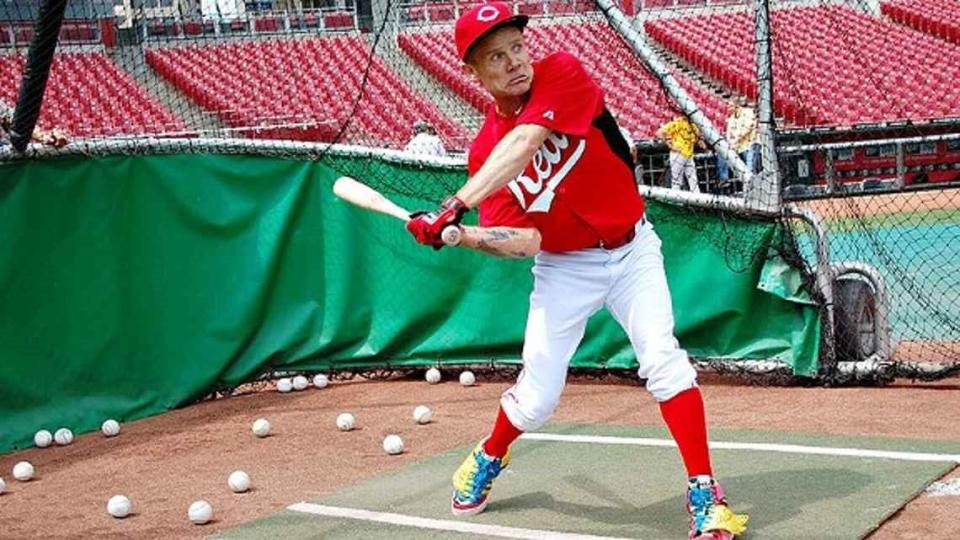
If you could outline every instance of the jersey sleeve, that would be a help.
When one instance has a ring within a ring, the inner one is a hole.
[[[471,148],[468,154],[467,163],[467,172],[469,177],[475,175],[480,168],[483,162],[477,152]]]
[[[603,91],[586,71],[578,59],[568,53],[559,52],[546,57],[535,67],[530,99],[517,120],[517,124],[534,124],[543,126],[557,132],[582,137],[586,136],[594,120],[603,110]]]
[[[484,227],[493,227],[497,226],[523,228],[534,228],[535,226],[514,196],[508,189],[504,187],[490,195],[480,203],[478,210],[479,216],[479,226]]]

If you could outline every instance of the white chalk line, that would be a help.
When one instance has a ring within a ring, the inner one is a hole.
[[[891,451],[854,448],[810,446],[806,445],[711,441],[709,445],[711,449],[738,450],[845,457],[874,458],[907,461],[932,462],[947,462],[960,463],[960,454],[949,454]],[[520,438],[526,440],[579,443],[625,445],[661,447],[676,447],[675,441],[668,439],[582,435],[539,433],[525,433]]]
[[[506,538],[537,540],[631,540],[623,538],[565,533],[553,531],[510,527],[453,520],[442,520],[353,508],[330,506],[301,502],[287,507],[288,510],[322,516],[375,522],[426,529],[467,533]]]

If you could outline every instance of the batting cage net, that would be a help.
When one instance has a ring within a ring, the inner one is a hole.
[[[167,217],[189,208],[209,230],[230,229],[228,211],[265,199],[251,252],[209,250],[186,234],[166,244],[166,255],[191,259],[194,273],[140,268],[162,282],[191,283],[160,295],[146,282],[131,287],[157,303],[191,303],[202,288],[218,303],[262,261],[270,292],[321,289],[310,301],[323,313],[290,323],[299,329],[245,335],[248,359],[231,380],[237,384],[264,370],[317,371],[420,367],[448,362],[517,365],[530,263],[494,262],[475,254],[417,252],[399,226],[335,202],[328,189],[338,175],[354,176],[411,210],[430,209],[465,182],[466,152],[492,100],[479,82],[464,71],[453,41],[453,22],[476,2],[387,0],[24,0],[0,5],[0,112],[8,145],[0,149],[8,184],[0,193],[8,224],[31,208],[63,221],[61,184],[96,182],[116,203],[132,205],[117,226],[155,238]],[[942,377],[960,372],[960,98],[960,4],[954,0],[743,1],[733,0],[521,0],[509,8],[530,18],[525,34],[534,59],[563,50],[575,55],[600,85],[633,155],[637,182],[663,242],[681,341],[698,361],[717,370],[808,377],[828,382]],[[612,371],[633,369],[629,343],[610,319],[594,319],[573,367]],[[262,318],[287,316],[259,291],[249,292]],[[278,269],[293,263],[324,276],[321,286]],[[149,178],[170,181],[174,195],[150,192]],[[205,272],[238,275],[237,280],[188,281]],[[92,193],[69,202],[106,212]],[[163,321],[192,336],[190,317]],[[11,286],[27,278],[6,270]],[[327,255],[288,255],[299,248]],[[160,207],[175,198],[179,211]],[[303,209],[322,198],[324,209]]]

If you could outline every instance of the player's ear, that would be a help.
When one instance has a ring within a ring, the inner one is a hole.
[[[477,69],[473,65],[469,63],[464,63],[461,68],[463,73],[467,76],[475,80],[479,81],[479,77]]]

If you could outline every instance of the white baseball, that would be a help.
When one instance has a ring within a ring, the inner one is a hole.
[[[349,431],[353,430],[356,424],[356,421],[353,415],[349,413],[342,413],[337,417],[336,422],[337,427],[342,431]]]
[[[293,388],[293,384],[290,378],[282,378],[277,381],[276,386],[278,392],[285,393],[290,392]]]
[[[309,384],[309,382],[307,378],[301,375],[299,375],[293,378],[292,383],[294,390],[301,391],[307,388]]]
[[[252,431],[256,436],[261,438],[266,437],[269,435],[271,428],[269,421],[263,418],[260,418],[255,421],[252,426]]]
[[[248,491],[251,485],[251,480],[248,474],[243,471],[238,470],[231,473],[228,478],[228,485],[234,493],[242,493]]]
[[[397,455],[402,453],[404,449],[404,445],[402,439],[397,435],[387,435],[383,441],[383,448],[385,452],[391,455]]]
[[[419,424],[425,424],[429,423],[432,419],[433,414],[432,410],[428,406],[420,405],[415,408],[413,412],[413,417],[415,421]]]
[[[1,477],[0,480],[0,494],[1,494],[5,491],[6,485],[3,479]]]
[[[34,477],[35,471],[31,463],[26,461],[22,461],[15,464],[12,471],[14,478],[20,481],[29,481]]]
[[[428,369],[425,376],[426,381],[430,384],[436,384],[440,382],[441,378],[441,373],[439,369],[433,367]]]
[[[53,435],[47,430],[39,430],[34,437],[34,442],[37,447],[42,448],[48,447],[53,441]]]
[[[476,383],[476,379],[474,374],[470,371],[465,371],[460,374],[459,381],[463,386],[472,386]]]
[[[72,431],[67,428],[61,428],[56,431],[54,435],[54,439],[58,445],[68,445],[72,443],[74,438]]]
[[[198,525],[206,524],[212,519],[213,513],[212,506],[207,501],[199,500],[191,504],[188,510],[188,516],[191,522]]]
[[[120,425],[117,421],[112,419],[107,419],[109,420],[104,421],[101,427],[102,433],[107,437],[112,437],[118,435],[120,431]]]
[[[121,495],[115,495],[108,500],[107,505],[107,510],[110,515],[116,518],[124,518],[128,516],[132,510],[132,504],[128,497]]]
[[[327,376],[323,374],[318,374],[314,376],[313,381],[314,386],[319,389],[322,389],[328,386],[329,380]]]

